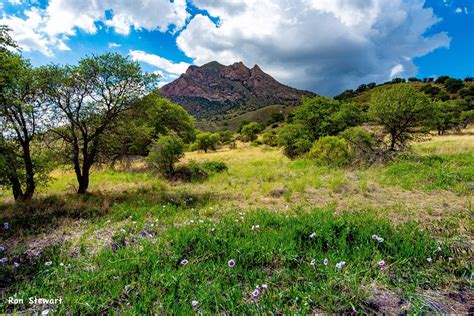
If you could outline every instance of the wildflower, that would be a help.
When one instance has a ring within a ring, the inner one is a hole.
[[[42,316],[44,316],[49,315],[50,311],[51,310],[47,309],[43,311],[42,312]]]
[[[312,259],[310,263],[310,265],[315,266],[316,264],[316,260],[314,259]]]
[[[257,288],[251,293],[253,294],[251,294],[253,298],[257,298],[259,295],[260,294],[260,290]]]
[[[180,263],[182,265],[187,265],[189,261],[187,259],[183,259]]]
[[[323,263],[326,267],[328,265],[329,261],[326,257],[323,261]]]
[[[199,302],[195,300],[194,299],[191,303],[192,307],[195,308],[199,305]]]
[[[377,237],[377,242],[382,243],[384,240],[382,237]]]
[[[441,253],[442,249],[439,245],[437,249],[439,253],[440,251]]]
[[[53,262],[49,261],[45,263],[46,266],[50,266],[53,264],[51,263]]]
[[[451,262],[454,260],[452,257],[448,257],[448,261]]]
[[[346,262],[342,261],[338,263],[337,262],[336,267],[339,271],[340,270],[344,267],[346,266]]]
[[[259,225],[252,225],[252,226],[251,230],[254,231],[258,230],[259,229]]]
[[[19,263],[15,262],[14,261],[13,266],[15,268],[17,268],[21,265]]]
[[[373,236],[372,234],[372,239],[375,240],[379,239],[378,238],[378,236],[374,234]]]
[[[427,262],[430,263],[432,263],[432,258],[427,258]]]
[[[125,233],[126,231],[126,230],[122,228],[120,231],[121,233]]]
[[[0,259],[0,263],[5,263],[9,260],[7,259],[9,258],[5,257]]]
[[[231,259],[231,260],[228,261],[228,266],[232,268],[233,267],[235,266],[235,261]]]
[[[211,230],[211,232],[215,232],[215,228],[213,227]]]
[[[263,290],[267,290],[268,289],[268,285],[265,283],[266,284],[262,284],[262,286],[261,286]]]
[[[316,233],[314,232],[310,234],[309,237],[310,239],[314,239],[316,237]]]
[[[6,221],[3,225],[4,230],[8,230],[9,228],[9,223],[7,222]]]
[[[59,265],[62,267],[64,266],[64,263],[61,262]]]
[[[378,265],[382,268],[384,268],[386,263],[384,262],[386,261],[382,260],[378,262]]]
[[[190,223],[194,223],[194,220],[190,220]]]
[[[0,246],[0,253],[4,252],[5,250],[6,249],[2,246]]]

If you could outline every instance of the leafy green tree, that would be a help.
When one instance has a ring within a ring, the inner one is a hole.
[[[233,140],[233,135],[231,131],[227,129],[224,128],[219,130],[218,133],[220,137],[220,143],[225,144],[230,144]]]
[[[0,52],[4,52],[9,48],[17,49],[18,47],[17,43],[13,40],[9,34],[11,30],[8,26],[4,25],[0,25]]]
[[[242,127],[241,132],[240,132],[242,136],[243,141],[253,141],[257,139],[258,135],[263,129],[261,125],[255,122],[250,122]]]
[[[130,110],[131,106],[150,91],[154,86],[156,77],[143,73],[138,63],[130,61],[128,57],[124,57],[118,54],[106,54],[104,55],[87,57],[79,61],[78,66],[63,66],[51,65],[42,68],[42,88],[45,93],[44,98],[54,116],[51,121],[59,123],[61,126],[52,126],[51,131],[62,141],[66,144],[66,157],[73,165],[78,183],[77,193],[82,194],[86,193],[89,185],[89,176],[91,168],[98,160],[107,134],[113,131],[118,120],[126,112]]]
[[[278,134],[278,145],[283,147],[283,151],[286,156],[292,159],[304,154],[308,152],[312,145],[312,135],[304,125],[300,124],[287,124],[282,128]]]
[[[464,87],[464,84],[462,80],[460,79],[450,78],[444,81],[444,85],[447,91],[451,93],[455,93]]]
[[[383,150],[382,145],[382,140],[374,133],[360,126],[355,126],[357,127],[352,127],[340,133],[339,136],[345,140],[348,144],[351,150],[351,154],[353,162],[357,164],[364,164],[362,165],[370,164],[374,162],[379,158],[380,158]]]
[[[179,105],[174,103],[160,95],[158,90],[156,90],[151,93],[140,100],[135,106],[136,111],[141,111],[145,110],[146,114],[146,119],[151,127],[153,128],[153,136],[164,135],[174,132],[183,139],[186,143],[194,141],[195,137],[195,125],[194,118],[183,108]]]
[[[440,84],[444,84],[445,81],[449,79],[450,79],[450,77],[445,75],[438,77],[435,81],[435,83]]]
[[[28,200],[32,198],[37,185],[36,181],[38,177],[43,177],[42,171],[40,172],[37,161],[42,149],[38,146],[39,152],[33,153],[33,143],[44,130],[45,112],[42,105],[39,101],[40,88],[37,84],[38,78],[37,73],[26,60],[16,54],[5,51],[0,51],[0,115],[1,137],[6,141],[12,144],[9,149],[22,159],[21,163],[12,161],[12,165],[18,168],[10,174],[9,178],[15,200]],[[12,179],[16,174],[18,178]],[[20,167],[25,170],[17,169]],[[8,155],[3,158],[11,156]]]
[[[207,153],[209,149],[214,150],[216,150],[220,140],[220,136],[218,133],[200,132],[202,133],[198,133],[196,137],[196,141],[197,149],[202,150]]]
[[[461,123],[461,117],[462,107],[458,103],[451,101],[452,102],[434,101],[433,104],[433,110],[431,122],[430,127],[438,132],[438,135],[443,135],[447,131],[459,127]]]
[[[474,110],[466,110],[468,111],[463,111],[461,114],[460,120],[463,128],[467,128],[468,125],[474,123]]]
[[[150,148],[148,157],[148,161],[156,166],[164,175],[168,176],[173,175],[174,171],[174,166],[184,155],[184,148],[185,148],[183,140],[178,136],[173,134],[159,136],[157,140],[153,142]]]
[[[328,165],[340,167],[346,166],[350,160],[350,152],[349,147],[347,143],[343,138],[336,136],[325,136],[318,139],[313,145],[309,153],[309,157],[315,161],[319,165]]]
[[[325,97],[317,97],[313,98],[303,98],[301,105],[294,111],[294,121],[303,124],[311,134],[311,140],[315,140],[322,136],[331,135],[335,135],[349,127],[361,124],[365,119],[363,112],[357,105],[350,103],[336,100]]]
[[[426,127],[432,115],[433,109],[429,99],[423,94],[418,93],[414,88],[406,84],[399,84],[374,94],[370,102],[369,114],[374,123],[383,127],[384,132],[388,134],[390,140],[389,147],[392,152],[398,148],[403,148],[407,141],[414,135],[418,133],[427,133]]]

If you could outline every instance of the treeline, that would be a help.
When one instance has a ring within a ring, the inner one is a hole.
[[[474,105],[462,100],[452,100],[448,101],[434,100],[407,83],[398,83],[373,92],[367,108],[347,100],[340,100],[323,97],[319,97],[302,100],[302,104],[287,119],[288,123],[282,127],[276,135],[276,144],[283,147],[285,155],[291,158],[307,155],[323,163],[330,163],[344,165],[352,162],[357,163],[369,164],[377,161],[389,159],[398,153],[407,149],[408,142],[418,136],[426,134],[434,130],[441,135],[450,130],[459,131],[474,122]]]
[[[49,171],[58,165],[70,165],[74,171],[77,179],[76,193],[87,193],[91,169],[95,163],[113,163],[125,157],[136,155],[145,156],[160,138],[171,134],[184,142],[192,142],[195,138],[194,120],[183,108],[161,97],[156,89],[157,77],[142,71],[138,63],[118,54],[107,54],[83,58],[75,65],[51,65],[35,68],[16,51],[16,45],[9,36],[7,27],[2,27],[0,33],[0,185],[11,189],[15,200],[25,201],[32,198],[38,185],[48,181]]]
[[[419,79],[415,77],[411,77],[407,79],[401,78],[395,78],[378,86],[376,83],[360,84],[356,90],[348,89],[333,98],[337,100],[347,100],[358,96],[365,92],[381,86],[393,84],[406,83],[421,83],[425,84],[420,87],[420,91],[424,92],[433,98],[444,101],[458,97],[465,100],[466,102],[470,102],[474,100],[474,86],[465,87],[467,83],[474,82],[474,78],[470,77],[467,77],[463,80],[444,75],[437,78],[427,78]]]

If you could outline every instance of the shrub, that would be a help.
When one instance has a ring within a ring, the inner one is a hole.
[[[283,151],[286,156],[292,159],[297,157],[306,153],[310,150],[312,142],[311,141],[311,136],[309,132],[304,125],[300,124],[288,124],[281,129],[277,136],[278,145],[283,147]]]
[[[262,136],[262,140],[265,145],[272,146],[276,146],[277,144],[277,135],[275,131],[269,131],[271,132],[264,133]]]
[[[169,134],[171,135],[160,136],[157,140],[152,143],[148,157],[148,161],[160,169],[160,170],[164,175],[169,176],[173,175],[174,171],[174,164],[180,160],[184,155],[184,143],[182,139],[178,136],[174,134]]]
[[[456,93],[456,92],[464,87],[464,84],[462,80],[460,79],[448,78],[444,83],[444,85],[447,91],[451,93]]]
[[[259,124],[255,122],[250,122],[242,127],[241,131],[242,139],[245,142],[250,141],[254,141],[256,140],[258,135],[262,130],[262,126]]]
[[[349,147],[347,143],[343,138],[336,136],[326,136],[317,140],[313,145],[309,154],[310,158],[315,160],[318,165],[330,165],[335,166],[342,167],[348,164],[350,159],[350,154]]]
[[[197,135],[196,140],[196,145],[199,150],[202,150],[207,153],[208,150],[211,149],[215,151],[217,149],[217,145],[219,144],[221,136],[217,133],[214,133],[202,132]]]
[[[192,160],[189,164],[185,165],[178,166],[175,171],[173,175],[173,179],[182,181],[187,182],[194,182],[203,181],[207,179],[208,175],[206,171],[202,168],[202,166],[197,163],[193,161]]]
[[[201,164],[201,165],[203,169],[211,173],[218,173],[223,172],[228,170],[228,168],[226,164],[224,162],[220,161],[207,161]]]
[[[361,164],[365,165],[370,164],[374,162],[381,157],[383,150],[381,146],[382,142],[379,137],[372,132],[362,127],[353,127],[346,130],[338,135],[345,140],[348,144],[351,152],[351,157],[352,163],[357,164]]]

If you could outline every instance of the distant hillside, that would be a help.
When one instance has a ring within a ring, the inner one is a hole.
[[[217,115],[207,120],[198,120],[196,123],[196,127],[201,130],[210,131],[217,131],[220,129],[224,128],[234,132],[238,130],[242,122],[248,121],[246,122],[254,121],[264,125],[268,123],[272,115],[272,114],[280,112],[286,117],[289,113],[297,107],[296,105],[271,105],[251,111],[240,114],[237,113],[229,115],[221,116]]]
[[[302,96],[316,96],[313,92],[299,90],[282,84],[269,75],[262,71],[257,64],[251,70],[240,61],[229,66],[225,66],[217,62],[211,62],[200,67],[191,65],[184,74],[174,81],[162,87],[161,92],[163,96],[181,105],[192,115],[199,119],[209,119],[219,115],[238,115],[274,104],[289,105],[297,105]]]
[[[427,95],[434,100],[443,100],[441,101],[455,100],[468,103],[472,106],[474,106],[474,82],[472,78],[467,78],[463,80],[446,77],[444,76],[434,80],[431,78],[422,80],[410,78],[407,83],[411,85],[421,92]],[[349,100],[358,104],[364,107],[368,107],[371,97],[375,92],[390,88],[392,85],[396,84],[405,83],[404,79],[397,78],[393,81],[378,85],[372,83],[360,85],[356,90],[347,90],[335,97],[335,99],[344,100]]]

